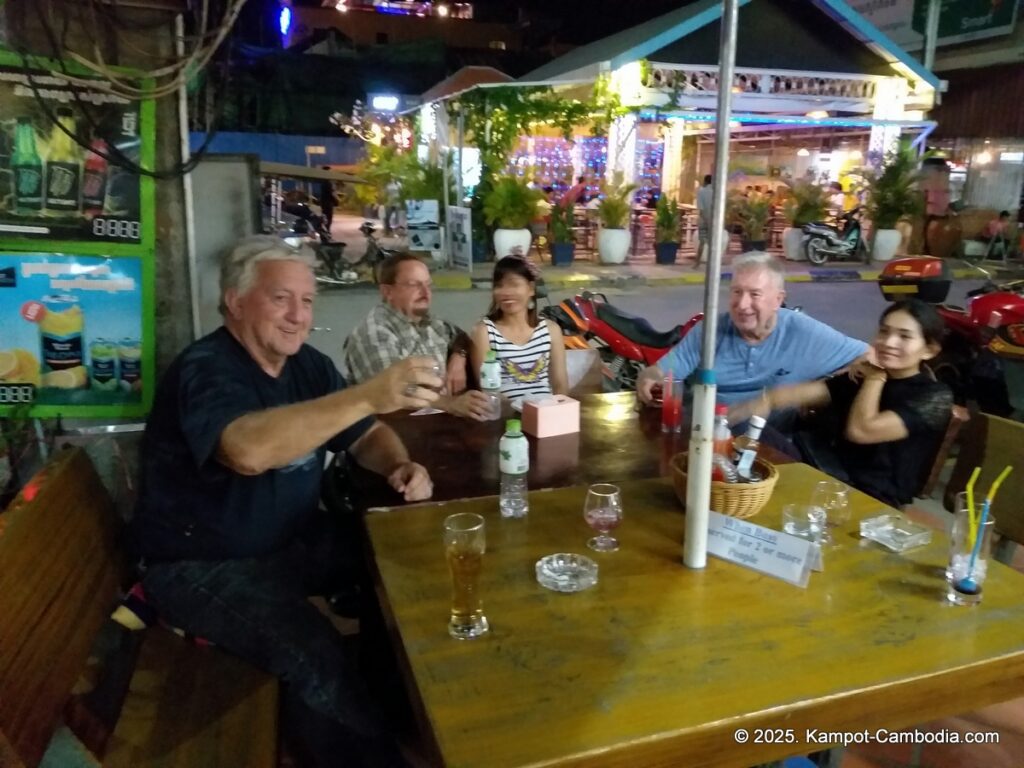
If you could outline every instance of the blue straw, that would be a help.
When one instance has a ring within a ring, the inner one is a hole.
[[[966,592],[973,593],[978,592],[978,586],[974,580],[973,575],[982,540],[984,536],[984,528],[989,513],[990,499],[986,498],[978,524],[977,533],[969,562],[966,576],[957,583],[957,587]]]

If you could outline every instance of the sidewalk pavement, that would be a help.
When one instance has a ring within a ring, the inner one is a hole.
[[[702,284],[705,280],[704,268],[696,269],[693,265],[693,254],[681,253],[677,264],[630,263],[611,265],[579,260],[569,267],[553,267],[546,260],[540,264],[548,290],[570,290],[620,287],[625,288]],[[877,282],[883,265],[877,262],[866,265],[856,262],[846,262],[814,267],[807,262],[784,262],[787,282]],[[433,265],[427,257],[436,290],[455,290],[490,289],[493,263],[474,263],[471,270],[456,270]],[[356,261],[365,251],[365,240],[357,229],[364,219],[344,213],[335,215],[332,230],[335,239],[346,242],[345,260]],[[952,260],[953,279],[984,279],[985,275],[968,261]],[[408,245],[404,237],[379,237],[380,244],[385,247],[402,249]],[[735,256],[728,254],[721,273],[724,281],[731,277],[730,263]],[[350,287],[367,287],[369,279],[352,283]],[[536,261],[537,257],[531,253],[531,259]]]

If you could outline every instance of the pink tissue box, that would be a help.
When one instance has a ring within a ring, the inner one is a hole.
[[[580,426],[580,402],[564,395],[552,395],[542,399],[524,401],[522,409],[522,427],[524,432],[538,438],[548,437],[579,432]]]

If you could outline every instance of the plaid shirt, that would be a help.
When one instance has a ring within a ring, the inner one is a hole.
[[[398,361],[416,355],[430,356],[438,360],[443,369],[446,365],[451,344],[461,332],[455,325],[428,316],[416,323],[386,303],[381,303],[352,331],[345,343],[344,352],[348,383],[360,383],[374,376]]]

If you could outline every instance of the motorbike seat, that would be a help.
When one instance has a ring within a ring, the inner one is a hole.
[[[635,316],[618,309],[609,304],[601,302],[595,302],[596,316],[613,329],[629,339],[641,345],[654,348],[667,348],[673,346],[681,339],[683,334],[682,329],[678,326],[669,331],[663,332],[654,329],[646,319]]]

